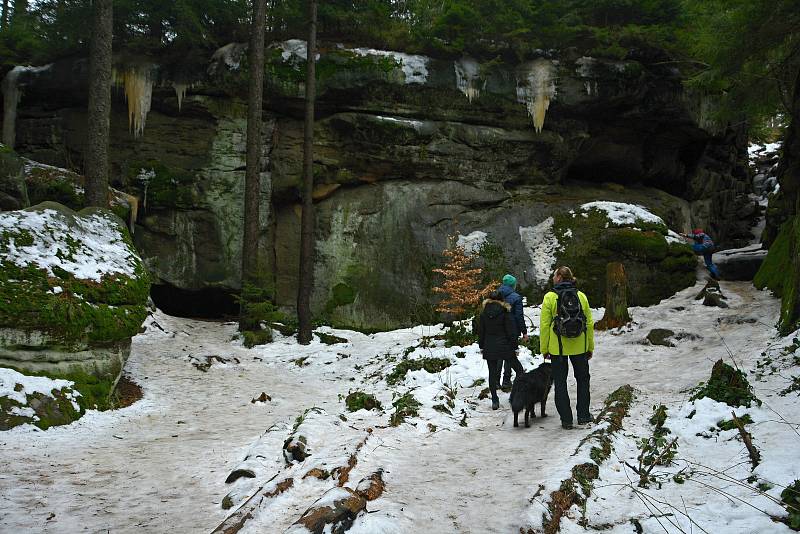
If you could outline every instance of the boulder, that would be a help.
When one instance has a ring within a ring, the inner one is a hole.
[[[0,430],[6,430],[22,424],[33,424],[44,430],[52,426],[67,424],[77,419],[84,413],[84,408],[77,402],[82,397],[71,381],[34,376],[27,376],[14,370],[0,367]]]
[[[674,331],[667,329],[662,329],[652,329],[648,334],[646,340],[652,345],[656,345],[668,347],[675,347],[675,344],[671,340],[675,335]]]
[[[695,298],[695,300],[703,300],[703,305],[708,306],[726,308],[730,306],[724,301],[728,298],[721,292],[720,283],[714,280],[709,280],[706,285]]]
[[[732,281],[746,281],[753,280],[761,265],[766,257],[768,251],[762,248],[760,244],[755,244],[744,248],[724,250],[713,254],[713,260],[719,270],[722,279]]]
[[[147,313],[146,307],[150,284],[142,262],[135,250],[123,221],[106,209],[88,208],[77,213],[60,204],[46,202],[24,210],[0,213],[0,361],[1,366],[59,374],[77,373],[117,380],[129,352],[131,337],[139,332]]]

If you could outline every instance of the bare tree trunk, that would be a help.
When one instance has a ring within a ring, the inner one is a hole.
[[[595,330],[604,330],[616,328],[624,325],[630,322],[631,318],[628,312],[627,305],[627,280],[623,264],[617,262],[607,264],[606,302],[605,307],[605,313],[602,319],[595,324]]]
[[[265,21],[266,13],[266,0],[255,0],[249,48],[250,80],[249,79],[245,184],[244,201],[244,228],[242,250],[242,296],[239,325],[241,331],[258,329],[257,321],[247,311],[246,293],[245,286],[257,283],[258,274],[259,208],[261,159],[261,131],[263,98]]]
[[[108,207],[108,181],[109,169],[108,154],[110,126],[113,16],[112,0],[93,0],[93,35],[90,51],[89,92],[88,109],[88,138],[86,156],[86,166],[85,198],[87,206]]]
[[[299,273],[297,306],[298,320],[298,342],[302,344],[310,343],[312,336],[310,297],[313,281],[314,232],[313,189],[313,142],[315,87],[316,30],[317,12],[317,0],[309,0],[309,36],[307,44],[307,65],[304,136],[303,186],[301,222],[300,266]]]

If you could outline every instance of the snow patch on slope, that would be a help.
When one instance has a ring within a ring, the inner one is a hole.
[[[562,249],[553,231],[554,223],[553,217],[549,217],[534,227],[519,227],[519,233],[521,241],[526,248],[529,254],[533,268],[535,279],[542,287],[548,283],[550,276],[554,269],[556,261],[555,253]]]
[[[463,248],[467,254],[477,254],[480,250],[481,246],[486,242],[488,234],[485,232],[477,230],[479,231],[474,231],[466,235],[459,234],[457,240],[456,245]]]

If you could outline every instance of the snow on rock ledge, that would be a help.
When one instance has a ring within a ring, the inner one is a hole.
[[[131,337],[137,333],[147,314],[146,305],[150,284],[142,262],[133,247],[124,224],[110,211],[90,207],[77,213],[57,203],[46,202],[25,210],[0,213],[0,349],[0,364],[24,369],[59,373],[76,371],[114,378],[119,375],[129,350]]]
[[[660,233],[666,233],[667,229],[666,225],[662,219],[641,206],[632,204],[618,202],[602,201],[597,201],[584,204],[581,206],[581,210],[587,212],[591,210],[597,210],[605,213],[610,223],[617,227],[631,226],[641,229],[647,229],[664,230]]]

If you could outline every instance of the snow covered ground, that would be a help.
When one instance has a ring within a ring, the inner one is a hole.
[[[476,346],[446,348],[435,337],[442,326],[424,326],[372,335],[322,328],[348,343],[300,345],[280,335],[275,343],[247,350],[236,338],[236,324],[177,319],[158,313],[148,323],[147,332],[136,337],[125,372],[143,387],[145,397],[131,407],[111,412],[91,412],[74,424],[42,431],[29,426],[0,433],[0,532],[210,532],[258,489],[292,477],[293,485],[278,495],[262,499],[242,532],[284,532],[315,501],[340,482],[341,469],[353,455],[357,459],[344,485],[353,488],[364,478],[382,469],[387,490],[356,521],[350,532],[513,532],[540,525],[548,494],[578,461],[571,455],[590,430],[562,431],[550,394],[547,419],[535,419],[530,429],[516,428],[504,394],[499,411],[491,411],[489,399],[477,399],[487,375]],[[727,409],[703,400],[688,405],[689,389],[708,378],[713,362],[721,358],[747,371],[760,370],[762,382],[750,378],[765,406],[746,410],[755,422],[748,426],[764,459],[754,475],[772,497],[800,474],[796,392],[779,397],[797,368],[780,367],[772,374],[757,366],[764,351],[780,351],[792,339],[778,340],[774,328],[780,303],[746,282],[722,283],[730,309],[708,308],[694,300],[701,283],[649,308],[632,308],[633,324],[619,331],[598,334],[592,366],[592,406],[596,414],[607,394],[627,382],[637,388],[637,402],[615,438],[615,453],[604,463],[584,513],[575,506],[562,521],[563,532],[578,532],[583,514],[591,526],[615,532],[635,532],[634,518],[646,532],[789,532],[785,525],[772,522],[766,514],[782,515],[781,507],[737,482],[725,482],[726,492],[748,497],[756,509],[691,480],[679,485],[665,475],[662,490],[642,490],[687,511],[695,525],[677,511],[660,504],[665,516],[648,508],[628,483],[625,462],[636,465],[636,439],[651,434],[652,405],[663,403],[669,408],[666,425],[679,440],[674,473],[692,462],[745,481],[751,474],[746,450],[730,430],[694,436]],[[386,378],[404,358],[446,357],[453,365],[438,373],[412,371],[391,386]],[[398,426],[389,426],[393,401],[409,391],[421,404],[419,415]],[[384,410],[348,412],[343,398],[356,389],[376,395]],[[642,341],[653,327],[689,334],[670,347],[652,346]],[[286,438],[305,437],[311,454],[303,461],[287,459],[282,448]],[[256,477],[224,482],[235,469],[253,472]],[[314,466],[331,475],[325,478],[304,477]],[[523,366],[531,369],[537,360],[523,349]],[[528,307],[525,314],[538,324],[538,308]],[[706,414],[702,418],[685,419],[691,408]],[[265,392],[271,400],[250,402]],[[535,496],[541,483],[548,491]],[[234,507],[224,511],[223,500]]]

